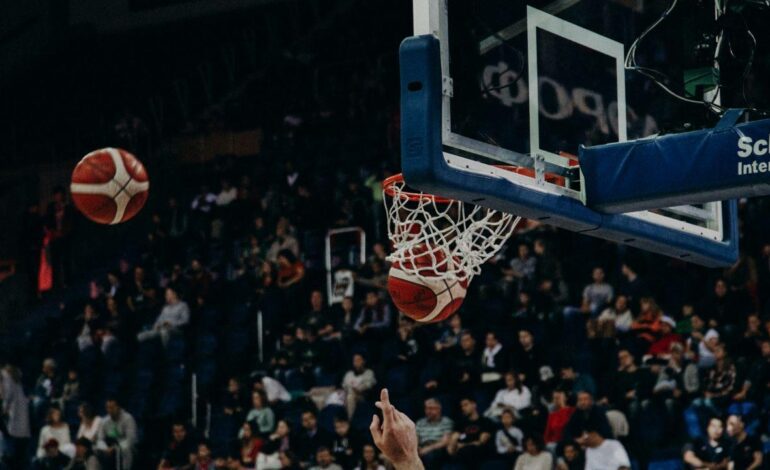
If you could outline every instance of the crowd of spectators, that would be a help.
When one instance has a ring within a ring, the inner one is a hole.
[[[770,281],[767,246],[755,258],[744,253],[736,265],[724,271],[705,271],[670,261],[661,269],[660,259],[639,253],[603,256],[607,244],[583,239],[582,263],[564,267],[573,257],[558,256],[575,236],[528,222],[474,280],[461,311],[439,325],[422,325],[406,318],[393,307],[385,290],[388,268],[384,235],[378,231],[378,184],[361,190],[354,175],[334,193],[335,206],[326,226],[297,200],[317,189],[318,180],[287,165],[279,185],[255,185],[259,168],[250,162],[218,162],[219,187],[205,186],[188,200],[175,195],[154,216],[138,255],[99,277],[59,309],[58,332],[33,388],[25,394],[18,367],[8,364],[2,371],[5,461],[13,469],[29,457],[37,468],[260,468],[381,468],[385,466],[367,431],[378,389],[387,387],[395,404],[416,420],[420,455],[428,468],[476,468],[484,462],[492,468],[541,469],[622,468],[673,459],[690,468],[761,468],[768,425],[768,388],[770,384],[770,321],[761,287]],[[325,227],[350,225],[366,227],[373,240],[367,263],[356,267],[354,294],[331,306],[326,300],[323,273],[307,253]],[[688,277],[686,289],[665,290],[673,274]],[[236,188],[227,183],[234,173],[242,175]],[[190,391],[193,372],[196,382],[195,402]]]

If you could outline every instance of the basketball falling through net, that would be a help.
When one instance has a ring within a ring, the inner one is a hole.
[[[401,174],[387,178],[383,183],[383,189],[389,238],[393,246],[393,251],[388,258],[392,265],[389,273],[388,290],[396,306],[401,311],[417,321],[426,322],[442,321],[456,311],[463,301],[468,283],[481,269],[481,265],[495,255],[510,237],[521,218],[513,215],[452,199],[408,190]]]

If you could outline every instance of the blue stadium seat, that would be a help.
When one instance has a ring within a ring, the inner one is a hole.
[[[212,386],[216,378],[217,366],[215,359],[204,359],[200,361],[195,369],[196,376],[199,389],[199,393],[207,389]]]
[[[504,461],[500,460],[490,460],[482,463],[480,466],[480,470],[510,470],[510,464]]]
[[[409,367],[404,365],[399,365],[388,370],[385,379],[385,385],[393,395],[402,395],[406,393],[410,387],[409,380]]]
[[[173,416],[183,407],[183,392],[179,389],[172,388],[165,391],[162,396],[158,407],[157,414],[160,416]]]
[[[217,339],[215,335],[206,333],[202,333],[197,337],[196,346],[196,356],[200,358],[205,357],[211,357],[215,355],[217,346]]]
[[[367,431],[371,423],[372,417],[376,410],[373,404],[364,400],[358,404],[351,419],[351,428],[356,431],[363,432]]]
[[[334,433],[334,419],[339,416],[347,417],[347,413],[344,406],[336,405],[328,405],[321,410],[318,415],[318,422],[320,427],[330,432]]]
[[[164,358],[167,364],[180,364],[184,362],[186,345],[184,337],[181,335],[170,335],[168,342],[164,349]]]
[[[682,461],[679,459],[668,459],[670,460],[653,461],[649,462],[648,466],[648,470],[683,470],[684,468]]]
[[[246,326],[250,324],[251,320],[251,313],[247,304],[239,304],[231,308],[228,317],[228,323],[231,327],[234,326]]]

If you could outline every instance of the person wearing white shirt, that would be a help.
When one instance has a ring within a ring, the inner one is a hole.
[[[521,429],[516,426],[514,414],[511,410],[506,409],[502,412],[501,419],[501,427],[497,431],[495,435],[495,445],[497,454],[507,462],[511,464],[515,462],[516,458],[523,450],[524,435]]]
[[[526,452],[519,456],[515,465],[514,470],[552,470],[553,466],[553,458],[551,454],[544,450],[544,446],[542,440],[538,437],[530,436],[525,439],[525,444]]]
[[[612,439],[604,439],[599,433],[594,430],[587,430],[577,441],[586,448],[585,461],[586,459],[585,470],[630,470],[631,466],[629,457],[624,447],[619,441]]]
[[[78,409],[78,415],[80,419],[80,424],[78,429],[76,439],[85,438],[92,442],[95,442],[102,422],[102,418],[96,415],[91,405],[84,403]]]
[[[498,391],[492,403],[484,414],[489,418],[498,419],[504,410],[508,409],[513,411],[518,415],[520,411],[531,406],[532,395],[529,389],[521,383],[514,372],[508,371],[504,377],[506,388]]]

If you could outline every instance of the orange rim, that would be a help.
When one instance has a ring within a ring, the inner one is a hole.
[[[399,195],[406,198],[411,201],[417,201],[423,199],[429,199],[439,203],[447,204],[455,201],[454,199],[423,193],[417,193],[412,191],[400,190]],[[403,173],[398,173],[383,180],[383,189],[385,194],[391,198],[395,197],[396,193],[394,189],[394,185],[400,183],[404,183]],[[513,172],[526,177],[535,178],[535,170],[531,168],[513,166],[511,165],[496,165],[498,168]],[[552,173],[546,173],[545,178],[546,182],[564,187],[566,186],[566,179],[562,176]]]

